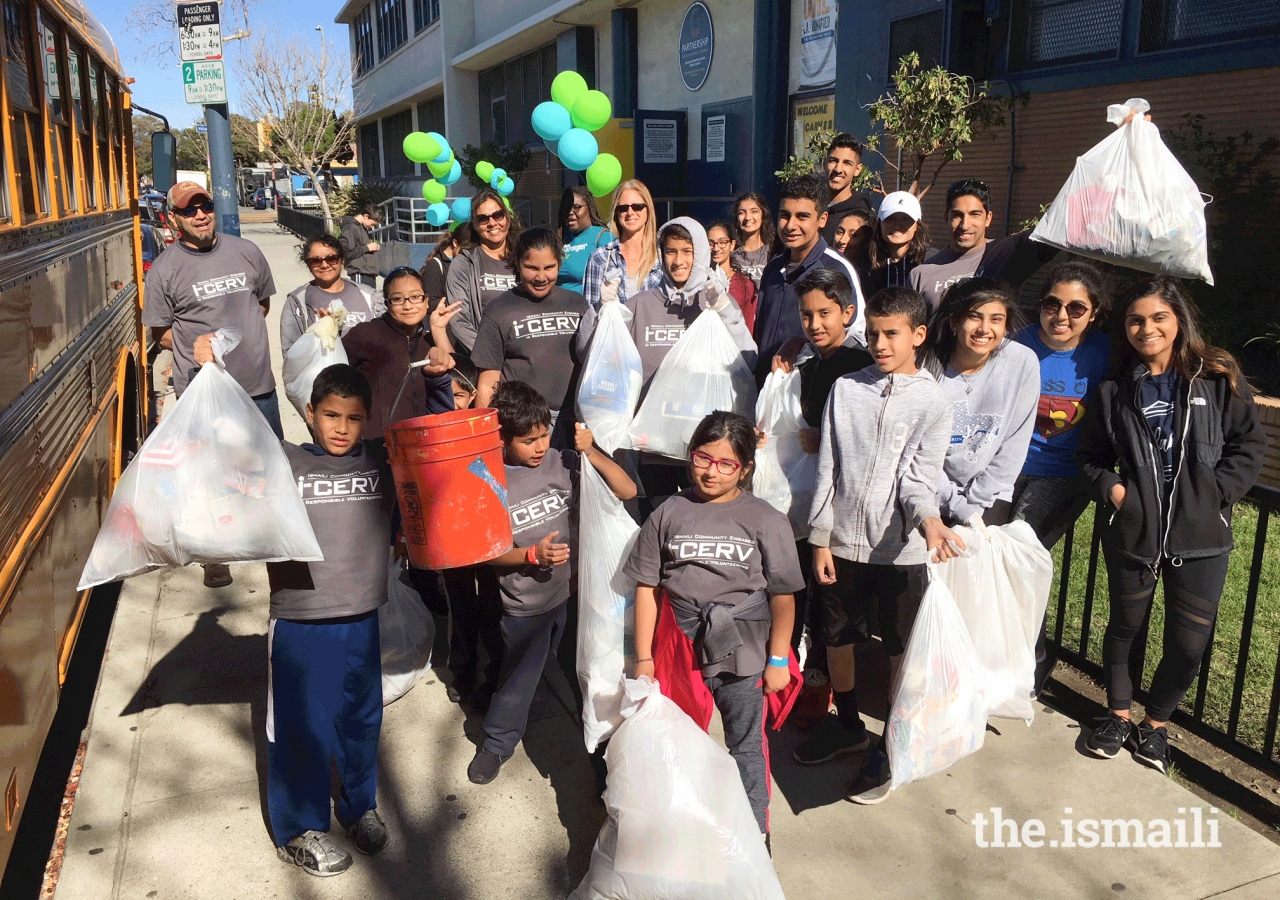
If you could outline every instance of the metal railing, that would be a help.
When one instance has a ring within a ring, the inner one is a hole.
[[[325,219],[322,214],[311,213],[288,206],[277,206],[277,222],[279,226],[291,232],[303,240],[326,232]]]
[[[1206,713],[1206,701],[1211,692],[1221,697],[1227,679],[1222,672],[1212,673],[1215,643],[1236,636],[1217,629],[1228,626],[1220,608],[1193,691],[1173,715],[1173,721],[1190,732],[1257,768],[1280,776],[1280,761],[1276,754],[1277,721],[1280,716],[1280,647],[1254,647],[1254,631],[1258,617],[1269,522],[1273,511],[1280,509],[1280,490],[1258,484],[1245,498],[1258,509],[1248,577],[1225,721],[1219,708]],[[1110,602],[1105,591],[1098,599],[1098,579],[1101,554],[1099,522],[1104,519],[1101,507],[1095,506],[1082,605],[1072,603],[1071,577],[1075,525],[1067,532],[1063,546],[1056,595],[1056,615],[1048,641],[1059,657],[1102,683],[1105,677],[1100,658],[1100,641],[1096,652],[1091,652],[1090,641],[1096,625],[1104,629]],[[1149,697],[1143,687],[1147,653],[1149,616],[1133,645],[1129,666],[1135,688],[1135,698],[1144,704]],[[1251,657],[1274,649],[1277,653],[1268,696],[1258,691],[1267,673],[1254,672],[1252,688],[1248,687]],[[1266,621],[1272,621],[1280,604],[1280,593],[1269,577],[1266,594],[1261,598]],[[1242,709],[1247,694],[1251,702],[1250,722],[1254,736],[1241,739]],[[1259,716],[1261,702],[1265,701],[1266,716]],[[1095,621],[1095,603],[1101,603],[1100,614]],[[1067,634],[1078,635],[1078,640],[1063,641]],[[1262,725],[1260,742],[1256,737],[1257,724]]]

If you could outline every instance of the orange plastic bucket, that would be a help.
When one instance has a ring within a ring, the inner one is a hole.
[[[397,489],[409,557],[415,567],[438,570],[475,564],[495,558],[513,547],[513,541],[506,501],[505,475],[497,412],[492,409],[468,409],[404,420],[385,428],[386,443]]]

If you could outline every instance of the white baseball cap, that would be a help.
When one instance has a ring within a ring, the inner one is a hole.
[[[879,208],[878,217],[882,221],[896,213],[903,213],[907,215],[914,221],[919,222],[922,217],[922,211],[918,198],[906,191],[894,191],[885,196]]]

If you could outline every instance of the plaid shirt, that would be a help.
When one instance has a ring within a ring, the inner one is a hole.
[[[583,294],[591,307],[598,308],[600,301],[600,289],[606,275],[615,271],[626,272],[627,264],[621,253],[620,242],[615,238],[610,243],[595,250],[588,261],[583,282]],[[656,287],[662,283],[663,276],[660,258],[655,260],[654,266],[637,285],[636,294]],[[625,277],[619,287],[618,301],[625,301],[628,296]]]

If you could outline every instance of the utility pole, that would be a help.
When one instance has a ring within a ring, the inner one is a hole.
[[[188,102],[204,106],[211,179],[210,192],[214,204],[218,232],[240,236],[237,186],[222,47],[219,0],[201,0],[201,2],[180,2],[176,5],[180,56],[182,63],[185,98]]]
[[[228,104],[204,105],[205,119],[208,130],[208,143],[211,172],[211,193],[214,203],[218,232],[240,236],[239,202]]]

